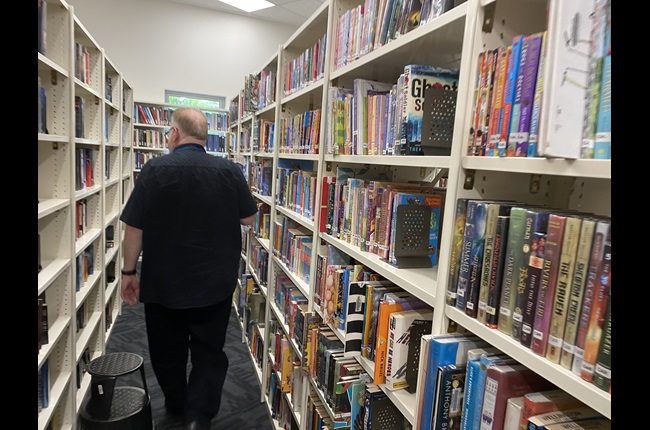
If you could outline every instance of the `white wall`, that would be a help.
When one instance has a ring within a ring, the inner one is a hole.
[[[134,90],[134,99],[139,101],[164,102],[164,89],[222,96],[229,102],[243,86],[244,75],[258,72],[277,51],[279,45],[287,41],[297,28],[283,24],[167,1],[153,0],[67,0],[73,6],[75,15],[102,48],[113,65],[122,73],[125,80]]]

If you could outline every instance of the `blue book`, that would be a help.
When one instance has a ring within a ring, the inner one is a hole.
[[[603,60],[600,91],[600,96],[598,108],[598,114],[594,152],[594,159],[611,159],[611,81],[611,55],[606,55]]]
[[[467,351],[474,348],[483,347],[488,345],[485,341],[473,335],[452,333],[444,335],[432,336],[430,345],[429,358],[427,363],[426,374],[424,385],[424,393],[421,414],[421,429],[431,429],[433,421],[434,400],[437,382],[437,368],[443,366],[450,364],[461,365],[467,363]]]
[[[478,371],[480,357],[484,354],[490,354],[497,353],[498,349],[494,347],[486,347],[467,350],[467,363],[465,381],[465,386],[463,392],[463,399],[461,421],[460,426],[460,430],[470,430],[469,423],[470,423],[474,404],[469,401],[471,399],[474,392],[475,383]]]
[[[470,272],[470,262],[473,238],[475,233],[475,228],[474,223],[476,210],[479,200],[469,200],[467,203],[465,222],[464,236],[460,256],[458,280],[456,288],[456,300],[455,307],[464,312],[467,300],[467,296]]]
[[[476,382],[473,388],[474,393],[469,407],[467,412],[472,414],[472,420],[469,425],[468,429],[479,429],[481,422],[481,413],[483,402],[485,382],[486,382],[487,369],[489,365],[499,363],[506,363],[511,364],[516,362],[515,360],[504,354],[497,354],[487,355],[483,354],[479,360],[478,370],[476,376]]]
[[[497,148],[498,156],[502,157],[506,156],[507,145],[510,132],[512,113],[513,106],[521,53],[521,46],[524,35],[516,35],[513,39],[509,62],[507,75],[504,92],[499,142],[497,144]]]
[[[472,240],[469,264],[469,281],[467,287],[466,293],[464,294],[466,302],[464,312],[472,318],[477,318],[479,292],[480,288],[483,260],[483,253],[485,245],[486,224],[489,201],[477,201],[474,216],[474,234]]]

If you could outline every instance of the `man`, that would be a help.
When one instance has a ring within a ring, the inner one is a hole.
[[[131,307],[139,301],[144,304],[146,326],[152,367],[165,397],[165,408],[173,415],[185,415],[185,430],[210,429],[210,420],[217,415],[229,361],[223,349],[232,303],[232,297],[237,281],[242,242],[241,225],[252,225],[258,208],[240,168],[232,161],[206,154],[205,148],[208,132],[208,119],[200,110],[182,107],[176,109],[171,116],[171,126],[167,132],[170,154],[152,159],[144,165],[120,218],[125,224],[121,297]],[[142,257],[140,279],[135,270],[141,251]],[[190,375],[186,375],[188,351],[192,362]]]

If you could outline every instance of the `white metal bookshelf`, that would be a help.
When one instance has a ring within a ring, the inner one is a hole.
[[[455,203],[458,198],[509,199],[527,203],[585,211],[611,216],[611,160],[476,157],[465,155],[471,121],[473,92],[479,52],[509,44],[515,34],[529,34],[546,29],[546,10],[550,0],[525,1],[509,0],[468,0],[426,24],[335,70],[332,59],[336,38],[336,23],[344,12],[363,3],[358,0],[331,0],[326,2],[302,25],[260,70],[277,65],[276,102],[259,110],[255,115],[267,119],[274,117],[276,127],[282,118],[327,105],[327,91],[332,86],[352,88],[354,79],[359,78],[388,82],[396,82],[405,65],[415,63],[452,67],[460,70],[451,156],[366,156],[325,154],[325,130],[327,112],[323,110],[319,155],[286,154],[279,151],[279,134],[276,128],[273,158],[274,172],[282,159],[313,160],[319,184],[323,176],[332,175],[337,166],[373,166],[392,169],[394,180],[433,180],[443,175],[447,178],[446,193],[438,265],[430,269],[398,269],[377,257],[332,236],[318,232],[319,212],[310,221],[276,204],[276,183],[273,177],[271,198],[257,195],[257,199],[271,205],[271,227],[279,215],[290,218],[313,232],[314,246],[312,253],[310,284],[305,284],[271,253],[269,262],[266,328],[270,318],[282,319],[273,302],[275,272],[286,273],[309,299],[309,310],[320,313],[319,307],[314,304],[316,245],[332,245],[434,307],[433,334],[445,333],[450,322],[454,322],[480,337],[607,417],[611,419],[611,395],[518,344],[497,330],[490,329],[445,303]],[[323,32],[327,33],[326,69],[323,77],[288,94],[283,93],[283,65],[315,41]],[[391,391],[380,385],[411,424],[416,422],[415,396],[402,390]],[[360,363],[371,375],[374,363],[359,356]],[[253,161],[269,158],[271,154],[250,153]],[[302,386],[318,390],[313,380]],[[320,203],[320,186],[315,200]],[[264,375],[268,372],[265,355]],[[300,423],[300,429],[306,429],[306,423]],[[530,188],[531,180],[538,188]],[[273,250],[273,238],[268,247]]]
[[[119,266],[121,251],[118,217],[124,193],[130,190],[130,175],[124,175],[123,162],[129,151],[123,144],[126,134],[131,135],[129,120],[132,109],[132,89],[124,80],[123,75],[76,16],[72,7],[63,0],[47,0],[45,19],[47,35],[46,49],[38,53],[39,96],[42,86],[45,97],[44,129],[38,131],[38,232],[40,236],[40,262],[42,267],[38,275],[38,295],[45,297],[48,313],[48,343],[41,346],[38,355],[38,371],[47,363],[49,374],[49,403],[38,413],[38,429],[78,429],[77,414],[90,384],[90,376],[79,365],[84,356],[93,359],[103,354],[110,334],[110,325],[120,312],[119,279],[110,271]],[[83,148],[92,156],[86,171],[88,182],[81,184],[77,181],[79,152]],[[106,228],[113,227],[113,246],[107,246]],[[84,99],[83,115],[76,115],[75,102]],[[85,207],[85,225],[80,227],[78,213],[80,207]],[[84,67],[77,65],[76,56],[83,51]],[[88,263],[78,264],[86,256]],[[77,312],[83,312],[83,317],[77,318]]]

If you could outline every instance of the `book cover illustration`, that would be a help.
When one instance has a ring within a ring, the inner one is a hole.
[[[404,85],[404,100],[402,112],[402,130],[400,142],[400,150],[395,154],[421,154],[422,128],[424,106],[423,105],[425,88],[430,87],[447,90],[457,90],[458,84],[459,70],[416,64],[411,64],[404,67],[405,80]]]

